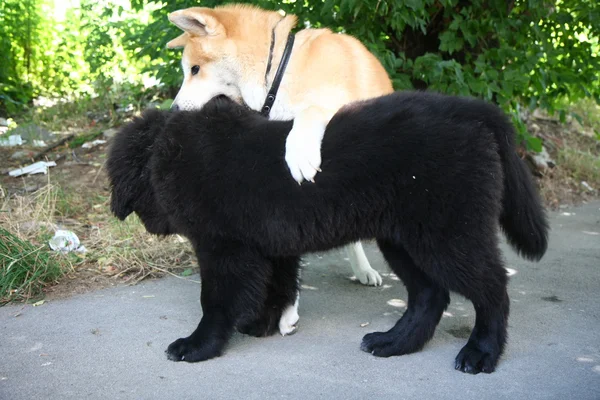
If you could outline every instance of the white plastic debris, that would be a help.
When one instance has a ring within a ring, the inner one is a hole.
[[[56,163],[52,161],[48,162],[40,161],[25,167],[9,171],[9,176],[17,177],[26,174],[30,175],[42,173],[47,174],[49,166],[50,167],[56,166]]]
[[[23,143],[22,137],[19,135],[11,135],[6,139],[0,139],[0,146],[8,147],[12,147],[22,145]]]
[[[589,185],[586,181],[583,181],[581,182],[582,186],[583,186],[589,191],[593,192],[594,190],[594,188]]]
[[[67,253],[74,251],[83,253],[87,251],[87,250],[84,246],[80,245],[80,240],[74,232],[67,230],[57,230],[55,233],[53,238],[49,240],[49,245],[53,251],[59,251]]]
[[[600,235],[600,232],[590,231],[581,231],[585,234],[596,236]]]
[[[95,147],[95,146],[106,143],[106,140],[105,140],[98,139],[93,141],[84,143],[81,147],[86,149]]]

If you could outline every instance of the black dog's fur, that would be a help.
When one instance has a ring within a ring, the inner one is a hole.
[[[282,310],[296,299],[299,257],[306,252],[320,251],[365,239],[376,238],[384,257],[408,290],[408,309],[391,330],[365,335],[360,348],[379,357],[417,352],[430,339],[449,301],[449,290],[456,291],[474,303],[477,321],[468,342],[456,357],[455,368],[469,373],[492,372],[504,348],[509,304],[506,275],[498,245],[497,229],[500,224],[510,243],[523,257],[539,261],[547,247],[547,221],[528,171],[514,150],[514,130],[503,113],[496,107],[477,100],[414,92],[393,94],[344,108],[329,123],[322,145],[322,171],[313,183],[297,184],[290,175],[284,160],[285,139],[293,123],[271,121],[224,98],[215,98],[200,111],[172,113],[150,111],[123,128],[114,141],[107,164],[112,188],[112,210],[121,220],[136,211],[150,232],[158,234],[180,233],[189,238],[196,251],[201,271],[203,316],[197,329],[188,337],[176,340],[166,351],[170,360],[201,361],[220,355],[234,328],[258,336],[275,332]]]

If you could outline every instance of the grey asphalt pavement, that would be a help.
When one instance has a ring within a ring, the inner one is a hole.
[[[594,203],[552,213],[552,229],[549,252],[539,264],[525,262],[504,246],[507,267],[514,270],[509,289],[512,302],[507,351],[494,374],[467,375],[453,370],[454,357],[465,343],[474,322],[474,312],[470,303],[455,295],[431,342],[420,353],[381,360],[361,351],[359,347],[363,334],[390,328],[401,314],[406,292],[400,282],[390,275],[374,244],[367,245],[367,253],[374,267],[384,274],[384,287],[365,287],[348,279],[350,270],[341,250],[307,256],[303,277],[305,289],[300,302],[300,328],[297,334],[287,337],[254,338],[236,334],[223,357],[203,363],[192,364],[169,362],[163,352],[170,342],[191,332],[201,317],[198,284],[172,277],[143,283],[137,286],[113,288],[46,303],[38,307],[17,305],[0,307],[0,399],[354,399],[600,399],[600,203]]]

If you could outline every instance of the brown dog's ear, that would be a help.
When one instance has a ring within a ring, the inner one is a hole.
[[[196,7],[176,11],[168,15],[169,21],[170,21],[184,31],[193,36],[214,36],[224,32],[224,28],[217,18],[216,14],[213,10],[206,8],[200,8]]]
[[[188,33],[184,33],[172,40],[167,43],[167,48],[172,49],[185,47],[186,44],[188,40]]]

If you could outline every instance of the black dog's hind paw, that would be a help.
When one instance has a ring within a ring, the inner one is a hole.
[[[455,360],[455,369],[465,373],[476,374],[481,372],[486,373],[490,373],[494,372],[499,356],[495,356],[488,352],[482,351],[476,343],[469,341],[460,351]]]
[[[263,337],[270,336],[277,332],[277,325],[273,325],[263,319],[258,319],[251,322],[240,326],[237,328],[238,332],[251,336],[258,337]]]
[[[181,338],[170,344],[165,352],[169,360],[175,361],[198,362],[221,356],[223,345],[200,343],[191,339],[189,338]]]
[[[256,337],[263,337],[270,336],[278,332],[278,324],[281,317],[281,310],[279,310],[272,308],[259,317],[246,323],[239,324],[237,328],[238,332]]]

